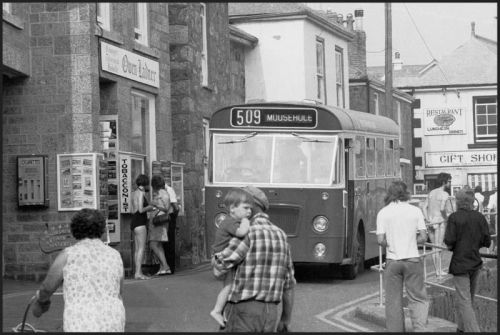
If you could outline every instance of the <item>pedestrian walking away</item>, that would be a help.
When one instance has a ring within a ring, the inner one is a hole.
[[[385,299],[386,329],[390,332],[405,332],[403,304],[403,284],[406,289],[411,320],[414,331],[425,331],[427,322],[429,304],[424,281],[423,262],[419,256],[417,244],[423,244],[427,239],[426,229],[423,215],[420,209],[407,203],[410,198],[405,182],[395,181],[389,187],[385,200],[385,205],[377,215],[376,228],[377,240],[380,245],[386,247],[385,290],[386,294]]]
[[[123,263],[119,252],[103,243],[101,239],[106,223],[104,216],[98,210],[90,209],[82,209],[73,216],[70,226],[71,232],[77,243],[61,251],[50,268],[46,277],[36,294],[32,312],[35,317],[39,317],[49,309],[51,296],[59,286],[63,286],[64,309],[63,316],[63,332],[124,332],[125,324],[125,309],[122,299],[122,294],[124,275]]]
[[[225,321],[222,313],[226,303],[231,287],[234,276],[234,268],[230,269],[224,267],[224,265],[220,260],[221,257],[219,253],[228,245],[231,238],[235,237],[242,238],[246,236],[249,230],[249,218],[252,213],[252,208],[254,204],[253,197],[242,189],[236,188],[229,190],[224,199],[225,206],[229,211],[229,215],[220,224],[215,235],[215,241],[212,250],[212,265],[214,268],[214,274],[219,279],[223,281],[223,289],[219,292],[215,306],[210,315],[223,327],[225,327]]]
[[[491,243],[491,238],[489,233],[488,224],[484,215],[473,209],[474,198],[474,192],[470,189],[462,189],[456,195],[458,211],[449,216],[444,242],[453,253],[450,263],[449,273],[453,274],[453,279],[455,287],[457,318],[458,331],[469,332],[481,332],[473,308],[473,303],[477,285],[478,276],[482,267],[482,260],[479,253],[480,247],[489,247]]]
[[[167,263],[170,268],[172,274],[176,273],[175,272],[176,254],[176,230],[177,218],[179,214],[181,205],[178,202],[177,196],[174,189],[168,185],[168,181],[165,179],[165,189],[167,192],[170,199],[170,205],[169,212],[170,220],[167,231],[168,241],[166,244],[166,257]]]
[[[454,211],[450,197],[451,180],[452,179],[450,174],[442,172],[437,177],[437,181],[440,186],[429,192],[428,196],[425,201],[422,209],[428,230],[429,237],[432,243],[444,247],[443,240],[448,216]],[[440,277],[445,274],[442,264],[442,253],[441,249],[433,248],[434,253],[432,254],[432,258],[436,273],[437,276]]]
[[[230,267],[237,266],[225,310],[227,320],[225,330],[227,332],[281,332],[288,331],[293,308],[294,290],[296,283],[290,247],[287,241],[286,233],[270,221],[266,212],[270,206],[264,191],[252,186],[242,188],[253,197],[255,204],[252,210],[253,214],[250,224],[249,233],[243,239],[235,238],[231,239],[228,246],[221,253],[223,263]],[[281,316],[278,315],[278,304],[282,302]]]

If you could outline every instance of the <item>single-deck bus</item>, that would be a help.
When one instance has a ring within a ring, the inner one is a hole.
[[[394,179],[400,179],[399,152],[399,128],[394,121],[386,117],[334,107],[296,102],[261,102],[236,105],[220,109],[213,114],[209,124],[210,149],[209,162],[209,174],[205,189],[205,196],[208,246],[212,244],[218,224],[228,213],[223,203],[224,196],[230,188],[254,185],[265,192],[270,202],[269,214],[272,222],[282,228],[287,234],[295,263],[339,264],[344,277],[352,279],[364,269],[364,261],[378,256],[378,247],[375,235],[368,233],[376,229],[376,216],[383,203],[386,188]]]

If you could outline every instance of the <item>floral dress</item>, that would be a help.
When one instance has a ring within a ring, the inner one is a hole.
[[[150,216],[149,221],[149,241],[153,241],[168,242],[168,235],[167,233],[168,229],[167,225],[163,225],[155,227],[152,222],[154,217],[158,212],[158,215],[164,214],[164,212],[156,210],[149,213]],[[170,208],[170,201],[168,193],[165,189],[161,189],[157,192],[153,192],[152,204],[159,206],[163,208]]]
[[[123,262],[118,251],[106,245],[99,239],[86,239],[81,240],[74,245],[66,248],[67,262],[63,269],[63,285],[64,303],[63,326],[64,332],[124,332],[125,324],[125,308],[120,293],[120,284],[124,276]]]

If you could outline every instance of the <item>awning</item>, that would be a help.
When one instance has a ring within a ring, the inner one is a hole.
[[[479,185],[482,187],[482,191],[489,191],[493,190],[493,188],[497,186],[497,173],[479,173],[477,174],[468,174],[467,177],[467,182],[469,186],[474,189],[475,187]]]

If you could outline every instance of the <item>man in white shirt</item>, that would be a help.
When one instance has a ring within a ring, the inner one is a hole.
[[[427,239],[426,228],[422,212],[419,208],[408,203],[410,197],[405,183],[401,181],[394,181],[389,188],[385,200],[386,206],[380,210],[377,216],[377,228],[376,232],[378,243],[386,248],[385,289],[386,294],[385,299],[386,327],[389,332],[405,332],[403,305],[403,282],[406,289],[409,303],[410,315],[414,331],[425,331],[427,321],[429,305],[424,281],[423,262],[420,258],[417,243],[423,244]]]
[[[483,210],[483,207],[484,197],[482,194],[482,187],[479,185],[475,187],[474,192],[475,192],[474,195],[476,201],[474,201],[473,209],[476,210],[480,211],[482,214]]]
[[[169,266],[172,274],[174,274],[175,270],[175,246],[176,224],[176,219],[178,215],[180,208],[175,191],[171,186],[169,186],[167,180],[165,183],[165,189],[169,196],[171,205],[168,212],[170,216],[170,220],[167,233],[168,241],[165,248],[166,254],[166,259]]]

